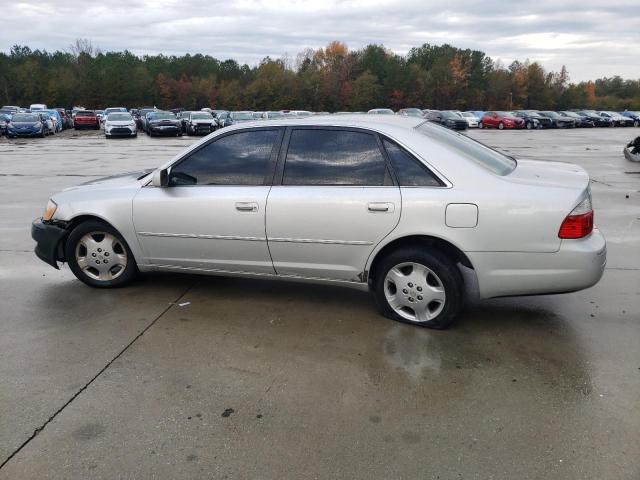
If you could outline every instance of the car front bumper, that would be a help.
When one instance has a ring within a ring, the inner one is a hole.
[[[595,228],[590,235],[582,239],[570,240],[562,240],[558,251],[550,253],[506,252],[465,252],[473,265],[476,273],[481,298],[488,298],[504,296],[562,293],[577,291],[588,288],[596,284],[603,275],[606,264],[606,241],[603,234]]]
[[[32,238],[36,241],[35,253],[41,260],[57,269],[59,268],[57,262],[64,259],[61,254],[60,243],[63,238],[69,233],[63,227],[48,223],[44,223],[40,217],[32,222],[31,233]]]
[[[149,125],[149,131],[159,135],[175,135],[182,132],[181,126],[173,125],[161,125],[157,126],[153,125]]]

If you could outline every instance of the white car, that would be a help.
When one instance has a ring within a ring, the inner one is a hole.
[[[371,109],[367,112],[368,114],[377,115],[395,115],[395,114],[392,109],[384,108],[374,108],[376,109]]]
[[[117,287],[132,281],[138,271],[174,271],[317,282],[371,290],[382,313],[393,319],[434,328],[447,328],[461,310],[466,292],[477,292],[481,298],[569,292],[587,288],[600,280],[606,263],[606,241],[594,226],[588,173],[573,164],[513,159],[463,135],[418,118],[386,115],[354,115],[255,122],[232,126],[212,133],[155,170],[95,180],[53,195],[42,217],[31,225],[37,256],[53,266],[64,260],[80,280],[94,287]]]
[[[130,113],[117,111],[108,114],[105,121],[104,128],[105,136],[106,138],[121,137],[137,137],[137,125]]]
[[[469,112],[457,112],[467,121],[468,127],[469,128],[478,128],[479,126],[479,120],[473,113]]]

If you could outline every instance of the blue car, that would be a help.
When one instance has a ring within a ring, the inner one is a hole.
[[[46,121],[37,113],[16,113],[11,118],[7,126],[7,135],[9,138],[24,137],[44,137],[49,133]]]
[[[4,113],[0,113],[0,136],[1,136],[6,133],[7,129],[7,125],[10,121],[10,115]]]
[[[620,112],[620,114],[626,117],[631,118],[634,120],[634,127],[639,127],[640,125],[640,112],[636,111],[623,111],[625,112]]]

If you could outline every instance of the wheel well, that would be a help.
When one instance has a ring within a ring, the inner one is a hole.
[[[375,278],[376,273],[376,269],[382,259],[391,252],[403,248],[419,247],[433,249],[443,253],[455,264],[459,263],[468,268],[474,268],[469,259],[460,249],[447,241],[437,237],[426,236],[422,235],[414,235],[397,239],[384,246],[376,255],[372,262],[368,277],[369,280]]]
[[[57,248],[57,255],[59,261],[66,261],[65,253],[66,245],[67,240],[71,231],[75,229],[79,225],[89,220],[96,221],[106,224],[110,227],[116,229],[110,223],[99,217],[91,215],[81,215],[74,218],[67,222],[65,226],[67,233],[59,242]]]

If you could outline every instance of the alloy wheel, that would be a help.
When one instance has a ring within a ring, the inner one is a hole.
[[[76,262],[83,273],[88,277],[95,280],[104,281],[110,281],[116,279],[124,272],[127,265],[128,258],[126,249],[119,239],[110,233],[104,232],[96,231],[85,234],[78,242],[75,251],[75,256]]]

